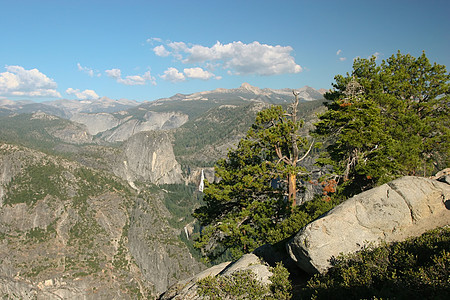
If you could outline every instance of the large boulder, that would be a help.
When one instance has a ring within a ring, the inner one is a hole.
[[[324,273],[330,266],[330,259],[342,253],[351,253],[359,250],[369,243],[377,244],[383,241],[389,242],[403,240],[409,237],[418,236],[428,230],[450,224],[449,200],[450,196],[450,184],[426,178],[406,176],[383,185],[364,192],[351,198],[334,208],[329,213],[304,227],[292,240],[287,243],[287,250],[299,267],[310,273]]]
[[[161,295],[160,300],[177,299],[190,300],[201,299],[197,293],[198,285],[197,287],[197,282],[202,279],[209,276],[229,276],[236,272],[249,270],[254,273],[257,279],[264,284],[271,284],[269,277],[273,275],[269,270],[268,266],[260,261],[260,259],[254,254],[246,254],[235,262],[226,262],[212,267],[200,273],[189,279],[177,283],[170,287],[165,293]]]

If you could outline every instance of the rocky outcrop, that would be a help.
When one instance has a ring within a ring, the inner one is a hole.
[[[93,114],[85,113],[76,113],[70,117],[70,120],[85,125],[91,135],[96,135],[97,133],[106,131],[117,126],[121,123],[121,120],[115,117],[109,113],[97,113]]]
[[[158,130],[163,130],[177,128],[185,123],[188,119],[188,115],[176,112],[160,112],[148,111],[144,114],[143,119],[135,118],[128,119],[126,118],[116,127],[102,133],[102,138],[109,142],[118,142],[126,140],[135,134],[145,131]]]
[[[88,131],[86,126],[80,124],[74,123],[69,123],[62,126],[58,126],[46,128],[46,131],[51,135],[57,138],[63,142],[77,145],[82,144],[93,143],[93,137]]]
[[[168,133],[164,131],[153,131],[151,132],[142,132],[133,136],[127,141],[123,147],[123,154],[119,159],[118,163],[114,170],[115,174],[125,179],[129,182],[133,182],[137,180],[142,181],[148,181],[156,184],[179,183],[183,182],[181,166],[176,160],[173,151],[171,139]]]
[[[163,220],[169,217],[169,213],[160,199],[161,197],[152,197],[148,200],[142,199],[137,199],[131,215],[132,222],[129,230],[129,249],[141,271],[145,280],[152,283],[156,294],[160,294],[165,291],[168,287],[180,279],[190,277],[204,269],[204,266],[193,258],[182,241],[178,237],[180,231],[171,227]]]
[[[217,179],[215,176],[215,171],[213,167],[207,167],[203,168],[189,168],[188,173],[186,177],[186,183],[191,183],[197,186],[199,186],[201,179],[202,170],[204,175],[204,179],[211,183],[216,181]]]
[[[216,276],[229,276],[236,272],[249,270],[255,274],[257,279],[264,284],[269,284],[271,283],[269,279],[273,274],[265,264],[261,262],[257,256],[253,254],[246,254],[237,261],[235,262],[226,262],[212,267],[198,274],[193,277],[183,281],[181,281],[170,287],[160,298],[161,300],[178,299],[188,300],[201,299],[197,293],[197,282],[200,280],[209,276],[213,277]]]
[[[188,119],[188,115],[177,112],[161,112],[147,111],[142,118],[139,118],[130,114],[126,111],[111,113],[101,112],[103,113],[76,113],[71,116],[69,120],[85,125],[91,135],[95,135],[101,132],[101,137],[108,142],[121,142],[126,140],[133,135],[143,131],[161,130],[177,128],[184,124]]]
[[[46,299],[50,300],[63,299],[72,299],[83,298],[84,295],[82,290],[78,290],[73,288],[52,280],[47,280],[36,284],[25,280],[16,279],[0,276],[0,295],[6,298],[13,299]]]
[[[330,266],[330,259],[337,256],[341,253],[349,253],[357,251],[369,243],[377,244],[382,241],[390,242],[403,240],[409,237],[417,236],[428,230],[450,224],[450,212],[448,204],[450,197],[450,185],[433,179],[406,176],[396,180],[354,196],[336,207],[324,216],[303,228],[287,245],[288,251],[299,267],[310,273],[325,272]]]

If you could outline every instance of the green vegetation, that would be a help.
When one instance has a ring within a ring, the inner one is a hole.
[[[75,203],[84,201],[89,197],[97,196],[109,190],[119,191],[126,195],[130,195],[130,189],[112,176],[104,173],[83,167],[78,168],[73,171],[64,167],[62,161],[56,161],[43,159],[38,161],[28,163],[22,162],[24,166],[20,173],[13,178],[7,185],[4,204],[9,205],[20,203],[25,203],[29,205],[34,205],[37,201],[49,196],[62,200],[66,198],[73,198]],[[69,195],[74,190],[78,192],[76,197]]]
[[[50,151],[56,144],[57,139],[50,135],[45,129],[46,127],[53,126],[60,126],[65,123],[69,123],[71,121],[60,119],[52,120],[32,119],[30,114],[21,114],[14,116],[6,116],[0,117],[0,141],[31,147],[44,151]]]
[[[413,175],[428,176],[449,165],[450,142],[449,101],[450,76],[443,65],[431,64],[424,54],[417,58],[398,52],[377,66],[375,57],[355,60],[352,74],[335,76],[334,90],[324,96],[333,102],[328,104],[328,111],[320,116],[320,122],[316,124],[316,134],[329,139],[326,156],[321,159],[319,163],[332,165],[345,196],[349,196],[404,175]]]
[[[379,247],[366,249],[353,255],[341,256],[334,261],[334,266],[325,275],[317,275],[310,279],[307,285],[300,294],[302,299],[375,299],[379,298],[388,299],[450,299],[450,251],[450,228],[442,228],[427,232],[421,236],[406,241],[383,245]]]
[[[188,169],[189,166],[208,167],[214,166],[216,159],[210,155],[214,151],[208,151],[208,148],[212,148],[225,142],[229,141],[233,141],[240,136],[244,136],[248,129],[253,123],[257,113],[255,104],[247,104],[243,105],[242,101],[235,101],[236,103],[230,100],[223,103],[224,105],[220,106],[216,103],[201,114],[192,115],[185,111],[183,106],[183,112],[190,115],[189,121],[179,128],[174,131],[174,152],[177,159],[184,167],[183,169]],[[323,100],[300,102],[298,108],[298,118],[303,118],[311,115],[316,110],[323,105]],[[198,156],[199,153],[205,153],[201,156]],[[210,101],[201,101],[205,103]],[[183,101],[181,105],[185,105]],[[206,156],[209,160],[205,159]]]
[[[101,169],[105,169],[108,164],[107,160],[111,157],[113,152],[117,151],[118,145],[109,144],[107,147],[97,145],[87,144],[79,145],[66,142],[56,137],[57,133],[67,131],[65,130],[82,132],[86,129],[82,125],[63,119],[51,116],[47,119],[43,118],[34,119],[32,114],[20,114],[18,115],[0,116],[0,143],[5,143],[23,146],[41,151],[47,154],[56,155],[63,158],[77,161],[85,165]]]
[[[241,105],[237,107],[230,106],[213,107],[200,117],[183,125],[183,126],[175,131],[174,153],[177,158],[181,158],[180,162],[183,164],[206,166],[213,165],[213,161],[200,162],[198,161],[186,160],[185,156],[190,156],[202,150],[206,147],[222,142],[225,140],[241,134],[246,131],[254,119],[256,113],[252,111],[253,105]]]
[[[39,243],[47,241],[55,236],[56,232],[55,226],[55,222],[51,223],[53,224],[48,225],[46,229],[38,228],[40,227],[33,228],[28,232],[26,234],[26,243]]]
[[[118,179],[109,174],[91,169],[83,167],[76,169],[74,174],[78,180],[77,183],[79,187],[78,190],[78,197],[81,199],[86,199],[89,197],[97,196],[108,191],[121,192],[125,196],[130,196],[131,192],[130,188]]]
[[[40,164],[33,164],[24,168],[21,173],[8,183],[4,203],[8,205],[11,205],[19,203],[24,203],[31,205],[47,196],[53,196],[61,199],[66,193],[61,185],[62,185],[68,181],[64,176],[64,168],[49,161],[44,161]]]
[[[77,127],[80,129],[82,125],[63,119],[52,116],[49,118],[39,118],[35,119],[32,114],[18,114],[20,115],[8,116],[0,116],[0,142],[4,142],[19,145],[36,149],[49,154],[55,154],[55,146],[65,143],[50,133],[67,128],[73,128]]]
[[[54,269],[57,266],[55,262],[51,263],[49,263],[46,261],[42,262],[40,263],[42,264],[32,266],[30,269],[24,269],[26,270],[24,274],[23,275],[27,277],[36,277],[40,275],[43,272]]]
[[[291,285],[288,278],[289,274],[287,270],[281,265],[278,265],[271,269],[273,276],[270,276],[271,284],[267,285],[261,283],[251,271],[239,271],[227,276],[207,277],[198,281],[198,294],[202,297],[213,300],[214,299],[271,299],[276,300],[291,299]]]
[[[193,208],[198,207],[202,202],[202,195],[195,190],[198,188],[193,185],[177,184],[164,184],[159,186],[164,192],[164,203],[167,208],[171,213],[172,217],[168,220],[170,225],[176,228],[182,228],[184,225],[193,221],[192,212]]]
[[[297,165],[298,161],[308,153],[306,139],[298,136],[297,132],[302,126],[301,122],[296,121],[296,102],[288,116],[281,106],[274,106],[258,113],[255,123],[238,145],[237,149],[229,152],[226,159],[218,160],[215,170],[216,174],[222,179],[217,183],[210,183],[206,182],[204,192],[205,205],[195,210],[194,215],[204,227],[201,235],[196,244],[196,248],[201,248],[210,259],[217,259],[229,250],[235,259],[267,242],[276,242],[286,237],[285,228],[290,234],[292,229],[298,229],[305,224],[304,220],[308,220],[308,216],[300,209],[292,208],[295,198],[297,185],[296,174],[306,174],[304,168]],[[284,180],[295,183],[288,185]]]

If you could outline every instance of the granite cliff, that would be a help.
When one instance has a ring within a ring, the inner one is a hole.
[[[130,188],[126,182],[110,174],[85,167],[77,163],[20,146],[2,143],[0,149],[0,291],[2,296],[30,299],[40,296],[47,299],[76,298],[92,299],[107,298],[133,299],[139,296],[155,297],[175,281],[192,275],[204,268],[190,254],[184,243],[178,239],[179,231],[170,226],[167,219],[172,216],[161,201],[158,190],[155,186],[153,192],[137,192]]]
[[[114,170],[117,175],[127,180],[133,186],[133,181],[150,182],[156,184],[179,183],[183,183],[183,178],[180,164],[176,161],[173,151],[171,136],[166,131],[149,131],[136,134],[129,138],[122,147],[122,155],[119,156],[117,165]]]

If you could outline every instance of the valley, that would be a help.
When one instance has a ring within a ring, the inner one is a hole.
[[[244,84],[239,88],[228,90],[223,89],[186,95],[178,94],[170,98],[141,103],[127,100],[70,101],[66,100],[37,103],[2,101],[0,105],[0,246],[1,275],[0,294],[15,297],[42,297],[50,299],[83,297],[87,299],[114,298],[156,297],[177,281],[194,275],[206,267],[192,248],[192,235],[198,228],[191,215],[192,211],[201,204],[201,194],[197,190],[202,168],[208,180],[214,181],[213,164],[241,139],[254,120],[257,112],[274,104],[288,105],[292,100],[292,90],[261,89]],[[309,87],[300,89],[299,115],[305,120],[305,135],[315,121],[317,113],[324,110],[322,94]]]

